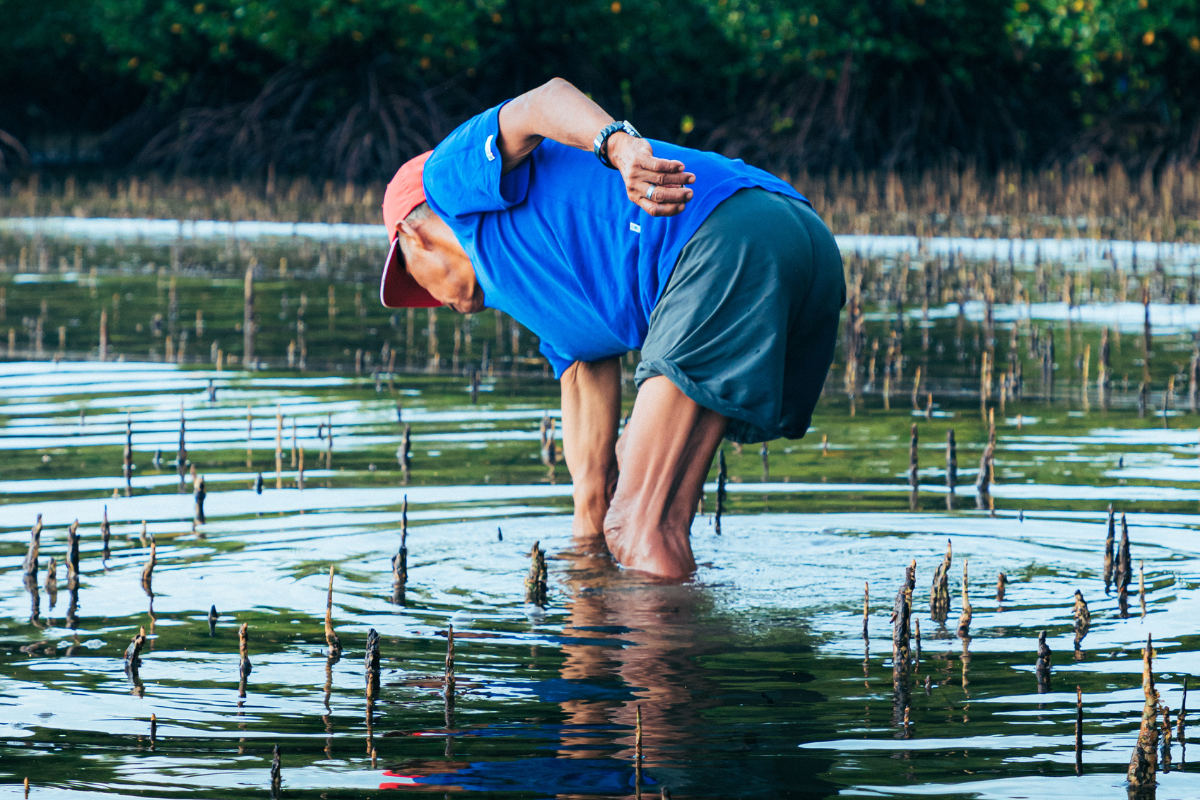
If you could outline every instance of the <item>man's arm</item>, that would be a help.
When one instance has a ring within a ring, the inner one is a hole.
[[[502,108],[499,115],[499,147],[505,172],[511,170],[530,154],[545,138],[590,152],[596,135],[614,119],[603,109],[567,81],[557,78],[514,99]],[[650,143],[618,131],[608,138],[607,155],[623,176],[629,199],[652,216],[670,216],[680,213],[694,193],[686,186],[694,182],[696,176],[685,171],[683,162],[655,158]],[[647,198],[647,192],[651,190],[653,199]]]
[[[561,377],[563,453],[573,481],[573,495],[575,507],[573,530],[577,536],[594,536],[603,534],[605,517],[617,478],[617,464],[615,449],[621,405],[620,377],[621,369],[619,357],[590,363],[575,362]]]

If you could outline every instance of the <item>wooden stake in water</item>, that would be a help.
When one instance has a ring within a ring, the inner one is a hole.
[[[23,566],[23,574],[27,577],[31,577],[36,581],[38,573],[38,561],[40,549],[40,536],[43,528],[42,521],[42,515],[38,514],[34,525],[31,530],[31,538],[29,548]]]
[[[194,521],[197,525],[206,523],[206,518],[204,510],[204,504],[207,494],[205,484],[205,478],[201,475],[197,475],[194,481]]]
[[[276,427],[275,457],[276,477],[276,489],[283,489],[282,478],[283,452],[283,418],[280,404],[277,404]]]
[[[1082,696],[1081,687],[1077,686],[1077,700],[1076,713],[1075,736],[1075,767],[1077,775],[1082,775],[1083,769],[1083,717]]]
[[[1116,563],[1115,578],[1118,594],[1118,601],[1120,613],[1123,618],[1128,616],[1128,587],[1131,581],[1131,560],[1127,521],[1125,513],[1121,514],[1121,536],[1116,556]]]
[[[243,699],[246,695],[246,686],[248,678],[252,670],[252,665],[248,656],[248,623],[242,623],[239,629],[239,697]]]
[[[1147,611],[1146,600],[1146,593],[1144,577],[1144,561],[1139,560],[1139,594],[1141,617],[1143,620],[1146,616]]]
[[[107,561],[110,556],[110,545],[111,527],[107,515],[107,504],[103,507],[101,527],[102,549],[102,560]]]
[[[66,557],[67,575],[67,586],[69,591],[76,591],[79,587],[79,542],[78,529],[79,523],[77,519],[69,526],[67,534],[68,548]]]
[[[151,751],[155,748],[157,736],[157,722],[156,715],[152,713],[150,721],[150,725],[149,742]]]
[[[455,655],[454,634],[453,625],[449,624],[447,631],[447,649],[445,662],[444,695],[448,706],[452,707],[454,703],[456,678],[455,677]]]
[[[281,762],[281,754],[279,745],[275,743],[273,751],[272,764],[270,770],[271,787],[270,788],[271,796],[274,800],[280,796],[281,792],[282,777]]]
[[[207,619],[210,631],[210,637],[215,636],[216,630],[216,624],[219,618],[219,615],[214,603],[211,607]]]
[[[1140,789],[1154,785],[1156,780],[1159,731],[1157,723],[1159,700],[1159,695],[1155,686],[1152,666],[1153,650],[1151,638],[1148,634],[1143,654],[1143,679],[1142,686],[1145,699],[1137,743],[1127,770],[1127,780],[1132,789]]]
[[[411,461],[411,426],[405,423],[400,445],[397,451],[397,456],[402,473],[402,484],[407,485],[410,477]]]
[[[1171,746],[1172,730],[1169,707],[1165,703],[1161,705],[1162,721],[1160,736],[1161,746],[1161,762],[1162,770],[1165,774],[1171,770],[1172,762]]]
[[[863,612],[863,638],[868,640],[869,636],[869,582],[864,582],[864,589]]]
[[[153,571],[156,565],[156,542],[152,539],[150,543],[150,553],[141,575],[141,582],[144,590],[148,595],[153,596],[152,587]]]
[[[185,444],[186,430],[186,425],[183,399],[180,400],[180,415],[179,442],[177,454],[177,470],[179,478],[179,493],[183,494],[186,490],[185,477],[186,468],[188,460]]]
[[[402,604],[407,580],[407,511],[408,503],[406,494],[402,504],[401,527],[401,540],[398,553],[392,558],[394,599],[398,604]]]
[[[990,443],[985,449],[981,458],[978,478],[976,484],[977,494],[976,501],[978,510],[986,510],[994,512],[993,500],[990,491],[993,474],[994,448]]]
[[[298,449],[298,461],[297,482],[296,486],[298,490],[303,490],[304,486],[304,449],[302,445]]]
[[[141,627],[138,634],[133,638],[127,648],[124,658],[124,668],[126,673],[135,679],[141,664],[140,653],[146,640],[145,631],[144,627]]]
[[[1073,613],[1075,637],[1074,644],[1076,652],[1080,651],[1080,646],[1083,639],[1089,631],[1091,618],[1090,611],[1081,591],[1077,589],[1074,596],[1074,604]]]
[[[292,429],[290,454],[291,456],[291,467],[294,469],[297,465],[297,420],[293,415],[291,429]]]
[[[1000,572],[997,577],[996,598],[998,603],[1003,603],[1005,597],[1006,585],[1008,581],[1006,573]]]
[[[918,507],[919,479],[918,450],[918,427],[914,422],[911,426],[908,478],[910,489],[910,511],[916,511]]]
[[[126,439],[123,456],[123,476],[125,480],[125,496],[130,498],[132,490],[131,482],[132,474],[132,438],[131,413],[127,411]]]
[[[366,691],[366,698],[369,704],[378,698],[380,688],[380,659],[379,636],[375,629],[371,628],[368,633],[365,650],[364,663]]]
[[[1185,732],[1185,718],[1187,706],[1186,705],[1188,689],[1188,676],[1184,675],[1183,694],[1177,718],[1177,732],[1176,736],[1182,745],[1186,745]]]
[[[635,749],[635,755],[639,763],[643,756],[643,737],[642,716],[640,704],[636,704],[636,708]]]
[[[947,493],[946,502],[947,510],[954,510],[955,490],[957,482],[957,459],[955,434],[952,428],[947,431],[946,446],[946,479]]]
[[[242,363],[247,370],[257,369],[255,355],[255,303],[253,281],[254,264],[253,260],[246,270],[244,282],[243,350]]]
[[[1103,562],[1103,575],[1105,583],[1105,593],[1108,594],[1114,577],[1114,551],[1115,529],[1115,518],[1113,505],[1110,503],[1108,507],[1107,532]]]
[[[1050,692],[1051,670],[1051,652],[1046,642],[1046,631],[1039,632],[1038,645],[1038,654],[1035,669],[1039,694]]]
[[[723,447],[718,449],[717,491],[716,502],[716,508],[714,518],[714,525],[715,533],[721,535],[721,523],[726,497],[726,492],[727,470]]]
[[[931,619],[940,624],[944,624],[949,614],[950,597],[948,585],[948,572],[952,562],[952,545],[948,539],[947,550],[943,561],[935,570],[932,583],[930,605],[930,611]]]
[[[328,649],[328,653],[331,658],[340,658],[342,651],[340,640],[334,631],[332,620],[332,604],[334,569],[331,564],[329,571],[329,578],[327,598],[327,603],[325,615],[325,632]]]
[[[970,624],[972,619],[973,614],[968,595],[968,571],[969,559],[964,560],[962,584],[961,590],[963,606],[956,632],[959,637],[965,639],[969,637]]]
[[[545,552],[539,547],[540,543],[536,541],[530,552],[531,564],[525,582],[525,592],[526,602],[541,606],[545,606],[547,602],[547,568],[545,560]]]

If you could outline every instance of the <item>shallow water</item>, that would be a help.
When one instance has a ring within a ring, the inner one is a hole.
[[[457,373],[419,374],[427,348],[373,307],[326,322],[319,306],[309,352],[322,371],[285,370],[281,354],[290,332],[263,324],[263,371],[216,370],[204,351],[184,364],[137,360],[164,343],[147,324],[167,307],[164,279],[103,246],[96,278],[17,284],[20,273],[1,276],[9,322],[36,314],[43,298],[68,328],[67,360],[0,362],[0,795],[16,795],[27,776],[34,796],[242,797],[267,793],[273,746],[281,747],[283,795],[332,798],[401,791],[513,798],[629,798],[670,788],[674,797],[1120,797],[1142,705],[1140,645],[1153,634],[1160,692],[1175,717],[1185,677],[1200,673],[1200,514],[1200,421],[1181,395],[1164,418],[1159,388],[1142,418],[1124,392],[1105,411],[1070,379],[1072,354],[1098,339],[1094,320],[1078,319],[1060,350],[1060,386],[1052,405],[1037,398],[1037,383],[997,415],[994,512],[977,511],[973,484],[988,433],[971,388],[977,315],[930,315],[931,348],[917,350],[918,324],[905,334],[936,398],[927,420],[903,391],[885,411],[876,384],[852,419],[833,379],[805,440],[771,442],[766,471],[757,446],[725,447],[731,483],[720,534],[713,525],[714,482],[692,529],[699,570],[685,585],[664,585],[612,567],[599,544],[570,539],[570,478],[560,463],[551,477],[539,459],[538,428],[544,414],[557,415],[557,387],[479,316]],[[179,320],[204,307],[207,333],[237,347],[241,281],[220,282],[237,264],[201,247],[181,253]],[[910,558],[918,563],[914,606],[923,642],[907,699],[893,694],[889,613]],[[1108,503],[1127,514],[1135,569],[1144,566],[1146,615],[1142,617],[1135,574],[1126,618],[1103,586],[1102,552]],[[329,281],[370,271],[370,253],[328,251],[329,275],[291,246],[298,282],[263,283],[260,314],[273,314],[308,281],[315,298]],[[124,362],[71,361],[72,319],[87,320],[116,292],[125,318],[111,332]],[[1174,374],[1189,354],[1193,307],[1175,305],[1177,332],[1156,336],[1155,376]],[[384,339],[415,366],[375,385],[377,363],[355,374],[350,348],[378,349]],[[183,494],[175,461],[182,406],[189,463],[207,480],[206,523],[194,525],[190,473]],[[1172,771],[1159,775],[1159,798],[1200,797],[1184,743],[1174,741]],[[951,610],[946,628],[929,619],[930,581],[951,540]],[[525,602],[524,580],[535,540],[548,552],[549,600],[544,608]],[[381,695],[369,707],[364,690],[364,649],[369,629],[381,635]],[[407,497],[409,582],[399,603],[390,570]],[[39,577],[31,592],[20,569],[36,514],[44,515]],[[81,589],[65,585],[66,526],[80,520]],[[328,658],[323,625],[329,566],[335,568],[332,619],[345,653]],[[479,367],[483,340],[499,359],[473,405],[465,366]],[[1040,630],[1054,653],[1051,691],[1039,693],[1033,669]],[[910,424],[918,424],[920,495],[910,511],[907,472]],[[945,435],[955,429],[960,483],[947,512]],[[1074,775],[1075,686],[1084,692],[1084,774]],[[1093,623],[1076,652],[1071,613],[1076,588],[1089,602]],[[456,632],[456,692],[448,710],[443,680],[448,625]],[[149,636],[136,679],[126,674],[121,655],[141,626]],[[973,616],[969,639],[955,635],[966,559]],[[237,626],[248,623],[251,673],[240,698]],[[412,427],[412,475],[405,486],[396,457],[404,423]],[[143,588],[142,522],[157,544],[153,581]],[[133,428],[131,497],[120,474],[127,418]],[[1113,371],[1140,372],[1139,349],[1128,339]],[[446,313],[437,322],[445,362],[459,320]],[[112,523],[111,557],[101,559],[100,521]],[[895,309],[871,308],[873,330],[889,323]],[[279,475],[275,463],[277,408],[284,421]],[[644,727],[640,770],[634,742],[638,707]],[[868,636],[863,639],[863,583],[870,584]],[[1004,602],[995,600],[998,572],[1010,576]],[[45,584],[50,556],[58,563],[53,593]],[[306,456],[302,490],[292,444]]]

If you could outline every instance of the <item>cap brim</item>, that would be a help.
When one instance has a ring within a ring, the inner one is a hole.
[[[398,234],[392,241],[384,267],[380,288],[380,299],[385,308],[420,308],[437,307],[442,305],[407,272],[403,256],[399,244]]]

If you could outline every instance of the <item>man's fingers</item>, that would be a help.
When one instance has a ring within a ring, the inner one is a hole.
[[[667,217],[676,215],[685,209],[685,203],[660,204],[642,197],[635,201],[638,206],[652,216],[659,217]]]
[[[681,161],[656,158],[651,155],[643,155],[636,160],[634,166],[643,170],[659,173],[678,173],[684,171],[684,165]]]
[[[690,188],[670,187],[652,184],[647,184],[643,193],[649,195],[647,199],[658,204],[667,204],[686,203],[692,198],[693,192]]]

